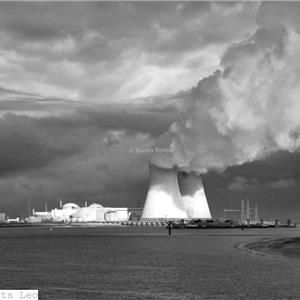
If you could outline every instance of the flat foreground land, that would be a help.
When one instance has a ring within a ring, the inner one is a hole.
[[[300,229],[247,229],[243,231],[238,229],[172,230],[172,236],[168,236],[166,228],[126,227],[101,227],[99,228],[55,228],[51,231],[47,228],[4,228],[0,230],[0,289],[39,289],[41,299],[151,299],[294,299],[300,299],[300,271],[299,248],[299,239],[293,239],[300,236]],[[281,246],[276,248],[276,240],[280,240]]]

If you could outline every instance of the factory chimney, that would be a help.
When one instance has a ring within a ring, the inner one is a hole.
[[[182,204],[180,193],[178,185],[177,172],[175,169],[166,169],[158,167],[152,164],[149,164],[150,179],[149,183],[149,187],[143,211],[142,216],[143,219],[148,218],[187,218],[187,215]]]
[[[178,174],[179,186],[182,198],[183,207],[187,214],[187,218],[211,218],[211,215],[208,203],[206,197],[203,185],[202,177],[200,174],[199,176],[193,173],[188,173],[182,172]]]

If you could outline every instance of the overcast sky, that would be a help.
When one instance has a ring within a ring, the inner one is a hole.
[[[235,57],[240,55],[232,45],[243,45],[263,29],[273,27],[271,43],[281,34],[282,28],[274,27],[277,23],[291,30],[293,39],[299,38],[299,25],[300,3],[270,3],[246,2],[242,3],[170,2],[138,2],[42,3],[0,2],[0,211],[6,211],[12,215],[27,211],[28,203],[37,210],[42,209],[46,201],[50,209],[58,205],[59,200],[83,204],[86,200],[112,206],[142,207],[147,192],[149,155],[135,152],[135,148],[151,148],[173,123],[179,119],[202,79],[211,76],[218,70],[222,72]],[[230,167],[222,172],[210,171],[204,177],[207,194],[214,216],[221,216],[224,208],[239,208],[241,198],[249,197],[253,202],[257,201],[261,216],[267,219],[278,217],[283,220],[289,217],[300,222],[300,156],[297,148],[289,152],[284,149],[260,160]],[[299,87],[299,75],[295,73],[293,85]],[[292,64],[300,70],[299,60],[293,60]]]

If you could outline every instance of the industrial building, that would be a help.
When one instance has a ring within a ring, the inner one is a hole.
[[[184,207],[180,193],[178,184],[177,173],[175,169],[166,169],[160,168],[152,164],[149,164],[149,188],[144,206],[142,215],[142,219],[166,219],[175,218],[182,219],[187,218],[187,214]]]
[[[0,223],[4,223],[6,220],[6,214],[4,213],[0,213]]]
[[[182,172],[178,174],[179,187],[181,194],[184,210],[186,211],[188,218],[211,219],[211,215],[210,210],[207,199],[205,193],[203,184],[202,177],[193,173],[188,173]]]
[[[190,174],[182,173],[177,174],[176,168],[168,169],[161,168],[149,163],[149,187],[142,215],[142,220],[153,219],[191,219],[195,218],[210,219],[211,215],[203,186],[202,177],[191,173]]]
[[[111,222],[128,221],[130,216],[128,208],[120,208],[104,207],[100,204],[94,203],[89,206],[82,207],[74,203],[67,203],[63,205],[60,201],[60,208],[53,209],[49,212],[37,212],[33,210],[32,215],[25,220],[29,223],[40,223],[44,222],[67,223],[76,223],[99,222]]]
[[[94,203],[87,207],[80,208],[73,214],[72,215],[72,222],[109,222],[128,221],[130,216],[129,211],[128,213],[128,208],[119,208],[103,207],[102,205],[95,203]]]

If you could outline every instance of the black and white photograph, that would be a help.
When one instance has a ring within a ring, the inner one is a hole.
[[[300,300],[300,2],[266,1],[51,1],[0,1],[0,300],[273,300]]]

